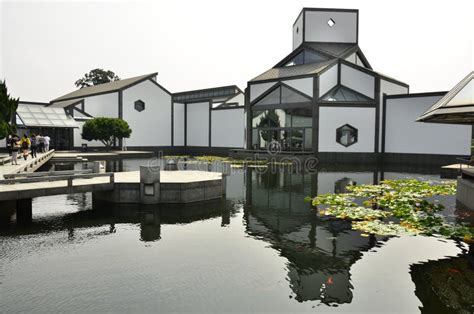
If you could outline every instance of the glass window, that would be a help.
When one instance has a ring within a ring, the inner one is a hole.
[[[358,130],[352,126],[348,124],[346,124],[336,129],[336,141],[340,144],[346,147],[348,147],[358,142]]]
[[[364,95],[358,93],[344,86],[340,85],[338,85],[329,91],[324,95],[320,98],[325,101],[344,102],[360,102],[362,101],[367,102],[373,100],[368,97]]]
[[[307,103],[311,102],[311,99],[300,94],[285,86],[278,86],[274,90],[264,97],[261,100],[254,104],[255,106],[272,105],[286,104],[297,103]]]
[[[286,67],[291,66],[306,64],[313,63],[322,62],[328,60],[326,57],[313,51],[307,50],[303,50],[294,57],[288,62],[285,65]]]

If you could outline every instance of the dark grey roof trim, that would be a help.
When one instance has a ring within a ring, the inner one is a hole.
[[[149,80],[155,85],[162,89],[164,91],[171,96],[172,96],[172,93],[165,88],[153,79],[151,77]]]
[[[78,107],[73,107],[74,110],[80,113],[85,116],[90,118],[94,118],[94,117],[81,109],[77,108]]]
[[[373,70],[373,69],[368,60],[363,52],[360,48],[360,46],[357,52],[357,53],[359,57],[366,67],[372,70]]]
[[[427,92],[421,93],[403,94],[399,94],[385,95],[384,93],[384,98],[389,99],[409,98],[425,97],[442,96],[446,95],[449,92],[445,91],[440,91],[438,92]]]
[[[19,101],[19,104],[32,105],[39,105],[46,106],[50,104],[48,103],[40,102],[26,101]]]

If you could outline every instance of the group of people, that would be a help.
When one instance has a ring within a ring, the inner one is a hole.
[[[18,165],[18,155],[21,151],[24,160],[27,160],[28,155],[29,155],[31,151],[31,158],[36,158],[38,152],[43,153],[49,151],[49,144],[51,139],[48,135],[43,136],[40,134],[37,135],[33,133],[29,136],[25,133],[21,138],[17,135],[9,135],[6,141],[6,145],[10,156],[11,156],[11,165]]]

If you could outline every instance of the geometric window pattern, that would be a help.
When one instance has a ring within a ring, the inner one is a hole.
[[[137,100],[137,102],[136,100],[134,104],[135,110],[137,110],[139,112],[143,111],[145,108],[145,103],[141,100]]]
[[[311,100],[299,94],[285,86],[281,85],[276,88],[263,98],[255,104],[255,106],[270,105],[288,104],[293,103],[303,103],[310,102]]]
[[[17,122],[21,125],[27,127],[55,127],[62,128],[60,127],[74,128],[78,126],[74,119],[66,114],[64,108],[47,107],[39,105],[35,105],[19,104],[17,110]]]
[[[339,85],[329,91],[324,95],[320,98],[324,101],[339,102],[368,102],[372,100],[368,97],[364,95],[358,93],[344,86],[340,85]]]
[[[321,62],[328,60],[326,57],[319,54],[315,52],[307,50],[303,50],[284,65],[287,66],[292,66],[305,64]]]
[[[358,130],[352,126],[348,124],[346,124],[336,129],[336,142],[346,147],[348,147],[358,142]]]

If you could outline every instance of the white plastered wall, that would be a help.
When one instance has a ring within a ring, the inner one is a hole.
[[[365,152],[369,153],[374,152],[375,124],[375,108],[345,107],[320,107],[319,128],[319,152]],[[349,124],[358,130],[358,142],[348,147],[344,146],[336,142],[336,129],[346,124]]]
[[[357,13],[353,12],[341,12],[319,11],[306,11],[305,22],[305,42],[329,42],[352,43],[357,43]],[[327,23],[331,18],[335,21],[335,25],[331,28]]]
[[[250,85],[250,89],[249,87],[250,93],[250,102],[251,102],[261,95],[266,91],[276,84],[278,82],[267,82],[269,83],[264,83],[254,84]]]
[[[471,149],[471,138],[472,126],[458,125],[416,122],[414,121],[443,96],[429,96],[427,97],[419,97],[386,99],[386,108],[385,151],[387,153],[439,154],[444,155],[470,155]]]
[[[125,141],[127,146],[171,146],[171,95],[166,92],[162,88],[150,81],[146,80],[123,91],[123,119],[128,122],[132,131],[131,137]],[[145,110],[140,112],[134,109],[134,102],[141,99],[145,104]]]
[[[211,115],[212,119],[211,124],[211,147],[221,147],[244,148],[245,124],[245,115],[243,107],[238,109],[230,109],[212,110]]]
[[[202,102],[200,103],[191,103],[187,104],[187,143],[186,141],[187,146],[192,146],[209,147],[209,102]]]
[[[300,46],[303,41],[303,13],[300,13],[300,14],[297,19],[297,20],[293,26],[293,50]]]
[[[314,78],[311,77],[307,78],[289,80],[285,80],[281,81],[281,82],[286,84],[299,91],[307,95],[312,98],[313,96],[313,79]]]
[[[185,124],[185,104],[181,103],[174,103],[174,115],[173,113],[174,119],[174,146],[184,146],[184,140],[185,132],[184,134]]]
[[[380,93],[379,97],[380,97],[379,101],[380,107],[379,126],[380,124],[379,133],[380,131],[379,138],[379,149],[381,149],[382,145],[382,139],[383,135],[382,132],[383,110],[383,94],[389,95],[400,94],[407,94],[409,91],[408,87],[403,86],[381,79],[380,82]]]
[[[350,67],[344,64],[341,64],[341,84],[367,96],[373,99],[374,98],[375,84],[375,77],[366,73]]]
[[[238,94],[232,98],[227,100],[225,103],[238,103],[240,107],[245,105],[245,95],[242,93],[240,93]]]
[[[327,93],[330,89],[337,85],[338,80],[337,75],[338,77],[338,65],[336,64],[326,71],[321,74],[319,80],[319,95],[320,97]]]
[[[118,118],[118,92],[113,93],[105,94],[87,97],[84,98],[84,108],[85,112],[95,117],[109,117]],[[82,127],[84,123],[83,121],[81,122],[77,122],[80,127],[73,130],[74,137],[74,147],[80,147],[84,144],[86,144],[90,147],[104,147],[103,143],[99,141],[87,141],[82,139]],[[74,115],[81,117],[84,116],[74,110]],[[82,108],[80,104],[75,106],[78,108]]]
[[[105,94],[101,95],[86,97],[84,98],[84,102],[85,112],[86,112],[94,117],[111,117],[118,118],[118,92],[113,93]],[[80,104],[78,107],[80,108]]]

